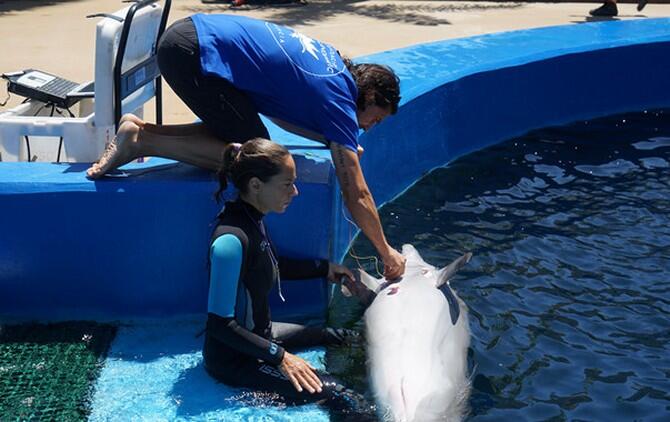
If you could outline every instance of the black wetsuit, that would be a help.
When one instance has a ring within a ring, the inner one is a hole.
[[[237,284],[228,293],[237,295],[232,309],[218,313],[230,315],[226,317],[209,310],[203,353],[205,366],[210,374],[228,385],[255,389],[279,394],[289,402],[294,403],[322,400],[336,408],[358,408],[362,405],[360,396],[345,388],[333,379],[323,374],[319,375],[324,385],[322,393],[297,392],[289,380],[279,371],[278,366],[284,356],[284,348],[295,348],[338,343],[351,333],[347,331],[272,322],[268,301],[269,295],[280,274],[283,279],[300,279],[326,277],[328,270],[328,260],[305,260],[289,259],[277,256],[266,233],[262,220],[263,215],[252,206],[239,200],[227,203],[213,234],[212,244],[221,236],[232,234],[240,241],[243,251],[242,266]]]

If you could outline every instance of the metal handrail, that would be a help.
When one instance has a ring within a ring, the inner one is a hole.
[[[159,76],[155,79],[156,87],[155,85],[156,107],[156,124],[162,124],[162,119],[163,115],[162,110],[162,78],[159,72]],[[156,40],[155,48],[158,48],[158,43],[166,27],[169,13],[171,5],[171,0],[165,0],[163,12]]]
[[[122,110],[122,99],[121,91],[122,67],[126,49],[129,33],[135,13],[140,9],[157,2],[159,0],[141,0],[135,2],[129,9],[124,20],[122,31],[115,59],[113,71],[114,111],[114,119],[116,131],[118,128]],[[162,123],[162,90],[161,83],[162,79],[159,74],[154,80],[156,97],[156,117],[158,125]],[[154,55],[160,38],[165,29],[171,4],[171,0],[165,0],[156,40],[152,54]]]

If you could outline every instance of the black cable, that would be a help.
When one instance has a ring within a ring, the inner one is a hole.
[[[28,135],[24,135],[26,145],[28,162],[32,162],[31,153],[30,143]],[[45,102],[37,111],[33,116],[34,117],[38,115],[44,108],[50,105],[50,104],[46,103]],[[54,109],[55,105],[51,104],[52,106],[52,109],[51,116],[53,116]],[[30,99],[25,99],[28,100]],[[26,102],[25,100],[24,103]]]
[[[57,154],[57,158],[56,163],[60,163],[60,157],[63,144],[63,138],[61,135],[59,142],[58,150]]]
[[[49,105],[50,104],[43,104],[37,111],[33,116],[34,117],[38,115],[45,107]]]
[[[57,112],[62,116],[62,112],[58,109],[54,103],[46,103],[41,106],[33,116],[37,116],[45,107],[51,106],[51,112],[49,117],[53,117],[54,113]],[[29,138],[27,135],[23,135],[25,140],[28,158],[28,162],[32,162],[31,151]],[[64,140],[62,136],[59,139],[59,143],[56,163],[60,163],[60,158],[62,151],[63,142]],[[69,108],[64,108],[68,113],[70,117],[74,118],[75,117]]]
[[[56,163],[60,163],[60,159],[63,143],[63,138],[61,135],[59,142],[57,157]],[[69,108],[65,108],[71,118],[75,117],[73,113],[71,112]],[[57,109],[55,110],[61,115],[62,115],[61,111]],[[53,112],[52,110],[52,114],[53,116]]]
[[[27,154],[27,161],[30,162],[32,161],[31,156],[31,151],[29,137],[26,135],[24,135],[25,140],[26,144]],[[37,111],[33,116],[37,116],[48,104],[43,104]],[[24,103],[26,102],[25,100]]]
[[[69,116],[69,117],[74,118],[75,116],[70,110],[69,108],[64,108],[64,110],[68,112]],[[55,110],[60,116],[64,116],[64,115],[59,108],[56,108]],[[53,116],[53,111],[52,114]]]
[[[63,136],[59,137],[59,143],[56,162],[59,163],[60,161],[60,157],[63,141]],[[55,104],[51,104],[51,113],[49,117],[53,117],[55,111],[57,111],[59,115],[63,116],[62,115],[61,111],[56,109],[56,105]]]
[[[24,135],[25,141],[26,142],[27,154],[28,162],[31,162],[31,155],[30,144],[29,139],[27,135]]]

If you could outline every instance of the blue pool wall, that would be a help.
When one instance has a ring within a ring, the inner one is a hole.
[[[161,159],[152,159],[148,164],[127,166],[129,177],[90,181],[85,176],[86,164],[0,163],[0,200],[3,216],[0,223],[0,316],[21,319],[93,319],[100,320],[201,313],[206,310],[208,286],[208,247],[216,216],[222,206],[213,197],[218,185],[213,175],[188,165]],[[327,161],[296,156],[299,180],[298,188],[303,194],[295,199],[285,215],[270,215],[268,226],[277,248],[288,257],[327,258],[330,252],[329,228],[334,215],[328,204],[333,202],[334,171]],[[284,295],[291,300],[282,304],[276,295],[272,295],[274,313],[286,320],[324,320],[328,294],[324,280],[305,280],[283,283]],[[292,232],[295,226],[291,221],[301,221],[300,227],[307,235]],[[225,193],[225,199],[232,199],[236,193],[231,189]]]
[[[670,18],[592,23],[510,32],[425,44],[357,59],[391,65],[401,78],[402,101],[400,111],[361,137],[365,152],[360,163],[378,206],[396,197],[427,172],[462,156],[535,129],[624,112],[670,107]],[[5,316],[42,319],[123,318],[205,312],[207,293],[207,245],[213,221],[220,206],[211,198],[216,185],[212,175],[183,164],[153,159],[147,164],[130,166],[133,177],[90,181],[84,177],[85,164],[0,163],[0,313]],[[269,216],[269,230],[281,253],[296,256],[342,259],[357,231],[347,221],[327,149],[269,125],[272,138],[290,146],[297,159],[300,194],[285,214]],[[275,318],[323,320],[328,302],[328,289],[324,280],[284,281],[285,304],[272,297]]]

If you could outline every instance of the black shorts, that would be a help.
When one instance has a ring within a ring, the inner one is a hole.
[[[224,78],[203,75],[200,63],[200,49],[195,26],[190,18],[185,18],[174,23],[164,32],[158,44],[157,53],[158,66],[164,79],[184,103],[197,115],[212,134],[226,142],[244,142],[255,137],[270,138],[267,129],[261,121],[256,108],[247,94],[237,88]]]

